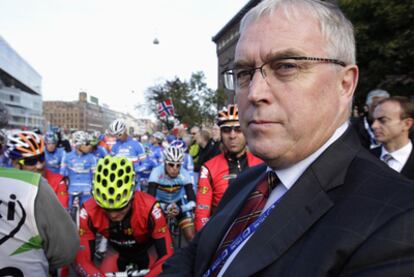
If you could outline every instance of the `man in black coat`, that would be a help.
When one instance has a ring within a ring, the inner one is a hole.
[[[197,235],[188,247],[176,252],[164,265],[162,276],[381,276],[414,276],[414,184],[393,171],[362,147],[355,132],[348,124],[352,101],[358,77],[358,68],[355,64],[355,49],[352,25],[332,1],[304,0],[264,0],[246,14],[241,23],[239,40],[236,48],[234,67],[225,72],[227,81],[233,80],[227,88],[235,88],[240,123],[252,153],[264,160],[266,164],[249,169],[237,178],[222,199],[216,213]],[[266,186],[267,171],[275,173],[279,180],[269,196]],[[240,230],[234,227],[251,218],[257,219]],[[250,205],[254,199],[266,201],[264,207],[258,204],[259,209]],[[217,251],[230,237],[234,237],[224,249]],[[248,217],[246,211],[252,211]]]

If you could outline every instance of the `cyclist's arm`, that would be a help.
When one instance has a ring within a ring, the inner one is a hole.
[[[148,189],[147,193],[153,196],[154,198],[156,195],[156,191],[159,185],[160,184],[158,184],[154,182],[149,182],[148,185]]]
[[[170,233],[163,213],[158,202],[156,202],[153,207],[150,214],[149,219],[150,228],[152,231],[151,235],[154,241],[155,247],[157,254],[158,260],[151,266],[150,271],[147,276],[158,276],[162,269],[162,265],[173,253],[172,241]]]
[[[196,198],[195,220],[195,227],[197,232],[207,223],[211,215],[211,213],[213,194],[211,180],[210,173],[207,167],[202,166],[199,181]]]
[[[49,265],[52,270],[61,267],[70,263],[74,260],[79,247],[79,236],[75,225],[66,210],[62,207],[50,185],[42,178],[39,186],[39,190],[35,202],[35,216],[39,233],[43,241],[43,248],[49,261]]]
[[[93,250],[95,243],[96,238],[95,233],[90,226],[90,219],[88,214],[84,207],[81,208],[79,220],[80,219],[79,227],[80,237],[80,243],[81,247],[77,254],[76,259],[76,270],[79,276],[105,276],[103,272],[102,272],[94,265],[93,260]]]
[[[193,189],[193,185],[192,183],[188,183],[184,185],[184,186],[186,193],[188,201],[188,202],[193,201],[195,202],[196,201],[196,197]]]

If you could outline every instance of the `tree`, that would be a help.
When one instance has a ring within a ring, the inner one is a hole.
[[[339,4],[354,25],[357,47],[357,59],[360,70],[360,77],[356,95],[356,103],[360,105],[364,103],[366,94],[371,90],[377,88],[381,88],[389,91],[393,95],[399,95],[412,96],[414,93],[414,72],[412,64],[414,53],[414,0],[389,0],[385,1],[381,0],[338,0]]]
[[[182,81],[180,78],[176,77],[172,80],[168,80],[147,89],[146,94],[146,100],[151,110],[157,115],[157,104],[164,101],[168,98],[172,99],[175,111],[175,117],[182,123],[187,123],[189,126],[207,124],[211,124],[214,120],[217,114],[217,110],[223,106],[225,102],[225,98],[224,91],[214,91],[206,86],[204,72],[197,72],[192,74],[189,81]],[[165,124],[168,128],[172,127],[170,121],[158,117],[159,120]]]

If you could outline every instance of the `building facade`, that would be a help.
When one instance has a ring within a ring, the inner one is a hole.
[[[234,57],[236,45],[239,37],[239,32],[240,22],[243,17],[248,11],[262,1],[260,0],[251,0],[212,38],[213,41],[216,45],[216,51],[218,59],[218,89],[222,89],[226,90],[228,97],[228,103],[234,103],[234,91],[230,91],[225,89],[223,75],[221,73],[226,70],[232,67],[234,62]]]
[[[6,107],[10,115],[10,119],[8,123],[10,128],[30,129],[37,128],[42,128],[43,124],[42,101],[42,94],[41,90],[42,79],[40,74],[28,63],[6,42],[4,38],[0,36],[0,100]]]
[[[138,134],[142,134],[154,127],[151,120],[147,119],[137,119],[131,115],[122,113],[112,110],[106,105],[100,106],[97,98],[91,96],[88,101],[87,92],[80,92],[79,97],[77,101],[43,101],[43,107],[45,122],[44,129],[52,129],[55,127],[59,127],[66,133],[76,130],[93,131],[98,131],[102,133],[109,127],[110,123],[116,119],[124,119],[128,127],[128,131],[131,135]]]

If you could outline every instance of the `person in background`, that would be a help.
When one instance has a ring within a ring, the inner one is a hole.
[[[199,135],[200,131],[201,130],[199,126],[194,126],[190,129],[190,133],[191,143],[187,145],[189,145],[189,154],[192,156],[195,167],[195,172],[197,175],[199,170],[196,170],[196,166],[198,163],[199,154],[200,148],[198,144],[197,143],[195,138]]]
[[[355,43],[352,23],[348,20],[334,1],[306,0],[264,0],[247,12],[242,18],[233,66],[224,71],[227,89],[234,89],[239,112],[240,125],[251,152],[266,163],[245,170],[228,188],[215,213],[185,249],[176,252],[164,265],[162,276],[319,276],[362,276],[367,277],[414,276],[414,183],[388,168],[360,144],[358,136],[349,123],[353,99],[358,79],[358,69],[355,56]]]
[[[413,143],[409,137],[410,130],[413,130],[414,120],[414,102],[406,97],[395,96],[380,100],[372,115],[374,120],[372,126],[376,141],[382,144],[382,146],[372,149],[371,152],[383,161],[390,167],[410,179],[414,180],[414,156]]]
[[[68,153],[72,151],[72,149],[69,141],[62,132],[61,128],[57,128],[53,131],[55,132],[58,138],[57,146],[58,148],[62,148]]]
[[[102,158],[108,155],[110,155],[105,147],[100,145],[100,139],[101,135],[100,132],[96,131],[92,131],[94,132],[89,133],[89,145],[90,149],[89,152],[93,155],[94,155],[97,161]]]
[[[69,264],[73,261],[79,246],[79,239],[76,227],[69,215],[59,202],[55,194],[47,182],[42,176],[45,162],[44,155],[44,146],[43,139],[38,135],[32,132],[19,130],[9,133],[6,145],[6,154],[12,161],[14,168],[0,168],[0,235],[1,239],[0,248],[0,270],[4,276],[48,276],[50,272]]]
[[[386,90],[376,89],[369,92],[366,98],[366,107],[367,109],[366,114],[357,118],[353,118],[351,121],[352,125],[356,130],[359,136],[362,145],[367,149],[371,149],[379,146],[379,143],[376,141],[374,133],[371,126],[373,122],[373,113],[380,100],[390,97],[389,93]]]
[[[45,133],[44,137],[44,141],[46,145],[45,157],[46,161],[46,169],[54,173],[59,174],[60,170],[61,164],[66,153],[63,148],[59,148],[57,147],[58,143],[58,137],[54,132],[50,131],[49,131]]]
[[[199,146],[199,153],[198,162],[195,166],[194,172],[200,172],[200,169],[203,164],[217,155],[221,153],[220,144],[220,142],[217,142],[212,139],[209,131],[205,129],[204,129],[200,131],[200,132],[195,138],[196,141]]]
[[[151,135],[150,157],[155,163],[156,165],[157,166],[163,163],[163,150],[164,148],[162,144],[165,139],[165,137],[163,133],[158,131]]]
[[[211,216],[215,211],[220,201],[228,187],[238,175],[248,168],[264,162],[248,151],[245,138],[240,127],[237,105],[229,105],[218,112],[217,120],[217,124],[220,128],[220,135],[223,147],[223,152],[206,162],[201,168],[197,193],[196,197],[195,222],[195,226],[197,233],[206,224]]]

